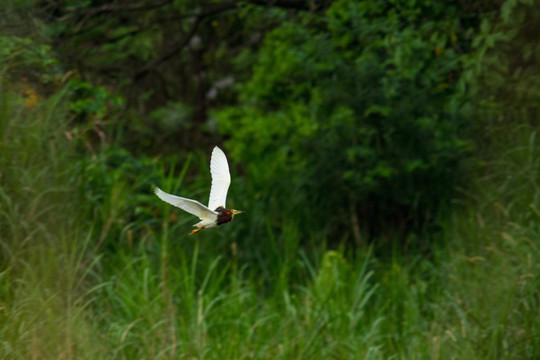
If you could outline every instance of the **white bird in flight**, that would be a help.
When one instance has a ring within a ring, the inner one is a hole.
[[[216,146],[213,150],[211,158],[210,166],[212,182],[208,207],[197,201],[177,196],[167,193],[154,186],[154,193],[162,200],[187,212],[200,218],[201,221],[193,226],[197,227],[188,235],[192,235],[203,229],[215,227],[226,223],[232,221],[235,215],[244,212],[233,209],[228,209],[225,207],[227,194],[231,179],[227,159],[223,151]]]

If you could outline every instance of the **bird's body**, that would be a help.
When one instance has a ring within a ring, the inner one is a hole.
[[[226,223],[232,221],[234,215],[243,212],[233,209],[227,209],[225,206],[227,194],[231,179],[228,165],[226,157],[222,150],[215,146],[212,153],[210,168],[211,168],[212,182],[210,193],[209,205],[208,207],[197,201],[177,196],[167,193],[156,187],[154,189],[155,194],[162,200],[200,218],[200,222],[194,225],[197,228],[190,233],[191,235],[205,228],[212,228]]]

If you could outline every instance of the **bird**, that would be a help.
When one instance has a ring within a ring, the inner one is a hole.
[[[213,149],[210,163],[210,167],[212,180],[208,207],[197,201],[167,193],[156,186],[154,188],[154,192],[160,199],[189,213],[198,217],[202,221],[192,226],[197,227],[188,235],[192,235],[204,229],[216,227],[232,221],[235,215],[245,212],[239,210],[226,208],[226,199],[231,180],[227,159],[225,153],[216,145]]]

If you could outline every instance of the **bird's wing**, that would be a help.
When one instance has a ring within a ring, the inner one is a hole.
[[[202,220],[207,219],[210,217],[215,217],[216,213],[208,208],[204,205],[197,201],[173,195],[170,194],[163,191],[156,186],[154,189],[155,194],[162,200],[187,212],[198,217]]]
[[[211,158],[211,162],[210,166],[212,179],[212,183],[210,192],[209,205],[208,207],[213,210],[221,206],[225,207],[226,199],[228,190],[231,180],[227,159],[222,150],[217,147],[214,147]]]

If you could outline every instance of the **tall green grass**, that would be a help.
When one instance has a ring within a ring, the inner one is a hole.
[[[516,126],[507,126],[504,130],[490,136],[493,141],[485,151],[483,167],[475,174],[479,177],[474,182],[467,197],[471,200],[452,216],[445,229],[452,257],[444,262],[444,268],[447,273],[446,286],[442,295],[441,310],[438,314],[439,321],[446,326],[445,343],[459,359],[464,357],[504,359],[534,359],[540,355],[540,321],[536,315],[539,311],[540,237],[540,191],[540,147],[537,130],[529,125]]]
[[[77,214],[78,203],[72,194],[76,191],[76,183],[70,174],[73,155],[64,134],[67,129],[67,120],[64,109],[64,91],[59,92],[36,107],[27,107],[21,97],[4,86],[0,89],[0,101],[2,108],[0,115],[1,132],[0,145],[0,323],[0,354],[6,359],[25,358],[73,358],[85,353],[90,359],[95,352],[96,343],[91,339],[95,330],[87,319],[91,313],[89,306],[92,302],[92,285],[87,280],[98,258],[89,257],[87,251],[91,238],[87,225]]]
[[[383,248],[388,242],[351,250],[343,247],[331,248],[324,242],[325,234],[307,234],[301,230],[310,219],[289,218],[277,227],[264,217],[264,203],[252,206],[261,195],[241,186],[246,180],[240,178],[230,190],[234,206],[248,211],[229,224],[188,237],[194,219],[160,201],[151,193],[151,184],[204,202],[209,189],[208,154],[202,152],[169,159],[154,159],[134,156],[119,148],[104,148],[94,154],[77,154],[64,132],[69,130],[63,91],[33,107],[27,109],[16,95],[1,90],[0,212],[0,356],[5,359],[387,359],[532,359],[540,357],[539,282],[539,152],[534,128],[519,128],[505,134],[508,140],[484,159],[485,168],[473,168],[473,180],[448,219],[440,220],[442,230],[429,253]]]

